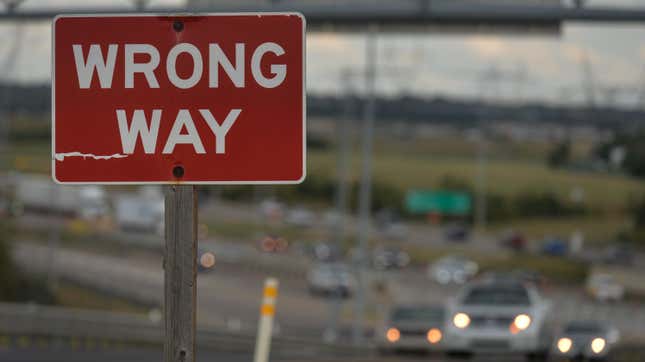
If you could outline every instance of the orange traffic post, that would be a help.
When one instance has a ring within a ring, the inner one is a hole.
[[[265,280],[262,303],[260,310],[260,316],[256,341],[255,353],[254,358],[254,362],[268,362],[273,324],[275,313],[275,309],[278,292],[278,280],[274,278],[268,278]]]

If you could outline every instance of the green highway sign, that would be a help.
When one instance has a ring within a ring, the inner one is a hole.
[[[413,190],[408,192],[406,199],[406,207],[409,212],[419,214],[424,214],[434,212],[442,214],[459,215],[468,214],[471,210],[472,204],[470,194],[462,192],[438,191]]]

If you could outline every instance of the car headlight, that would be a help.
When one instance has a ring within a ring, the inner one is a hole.
[[[529,327],[531,323],[531,319],[528,315],[524,314],[519,314],[521,315],[516,316],[513,322],[514,326],[519,330],[525,330]]]
[[[605,339],[601,338],[596,338],[592,340],[591,344],[591,348],[593,352],[597,354],[602,352],[605,348],[606,347],[606,343]]]
[[[471,321],[469,316],[465,313],[457,313],[453,318],[453,324],[458,328],[462,329],[467,328]]]
[[[386,338],[390,343],[394,343],[398,341],[400,338],[400,331],[396,328],[389,328],[386,333]]]
[[[435,344],[441,341],[442,337],[442,333],[440,330],[436,328],[431,328],[427,333],[427,339],[431,344]]]
[[[573,343],[571,339],[569,338],[560,338],[557,343],[557,347],[560,352],[562,353],[566,353],[570,351]]]

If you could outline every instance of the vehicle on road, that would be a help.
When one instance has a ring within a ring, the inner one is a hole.
[[[393,240],[403,240],[407,238],[410,232],[408,226],[402,222],[393,222],[385,225],[381,228],[381,232],[386,239]]]
[[[312,246],[308,247],[306,251],[307,255],[313,260],[319,262],[334,262],[338,260],[342,257],[342,251],[340,247],[335,243],[323,242],[317,242]]]
[[[634,255],[638,253],[631,248],[623,245],[612,245],[605,248],[602,252],[601,257],[601,261],[606,264],[612,265],[627,266],[632,266],[634,263]]]
[[[612,275],[604,273],[594,273],[588,278],[587,282],[586,289],[590,296],[596,300],[602,302],[614,302],[622,300],[625,293],[625,289]]]
[[[312,295],[335,297],[349,297],[352,293],[356,284],[355,279],[349,268],[345,263],[333,262],[331,263],[318,263],[312,266],[307,275],[307,278],[309,290]]]
[[[258,246],[259,250],[265,253],[282,253],[288,250],[289,244],[287,240],[281,237],[273,235],[267,235],[258,242]]]
[[[543,255],[562,257],[566,256],[569,252],[569,248],[567,242],[557,237],[549,238],[544,240],[541,247],[541,251]]]
[[[400,269],[405,267],[409,264],[410,260],[410,256],[404,251],[399,248],[395,247],[387,246],[389,247],[378,247],[373,250],[372,257],[372,262],[375,269],[379,270]]]
[[[408,226],[401,220],[401,216],[396,211],[386,208],[378,211],[374,216],[375,226],[384,238],[392,240],[402,240],[408,237],[409,231]]]
[[[511,250],[517,252],[521,252],[526,250],[528,242],[524,236],[520,233],[513,231],[511,231],[504,234],[500,240],[500,246]]]
[[[449,255],[441,258],[429,266],[427,271],[428,277],[443,285],[450,284],[464,284],[476,275],[479,269],[478,263],[460,256]]]
[[[13,201],[5,198],[0,198],[0,217],[7,218],[15,216],[20,214],[20,212],[19,208],[15,207]]]
[[[309,228],[314,226],[316,219],[314,213],[306,209],[301,207],[296,208],[292,209],[287,213],[285,220],[286,223],[295,226],[305,228]]]
[[[500,353],[523,354],[532,359],[545,359],[551,342],[547,321],[550,303],[542,298],[535,287],[514,281],[489,280],[470,283],[464,287],[449,304],[448,311],[449,320],[446,327],[445,340],[447,350],[451,353],[471,355],[477,353]]]
[[[396,306],[392,308],[383,326],[382,331],[378,337],[377,344],[380,353],[385,354],[407,351],[418,351],[422,352],[437,351],[441,350],[443,346],[443,337],[445,321],[445,309],[441,306],[408,305],[406,306]]]
[[[17,210],[67,216],[93,220],[107,215],[109,211],[106,192],[103,187],[96,185],[87,185],[67,186],[54,183],[49,177],[29,174],[13,174],[11,180],[13,191],[13,206]]]
[[[446,241],[457,242],[467,242],[469,239],[470,231],[467,225],[463,223],[452,223],[445,227],[444,232],[444,237]]]
[[[532,269],[515,269],[510,272],[510,276],[516,280],[523,283],[529,283],[536,287],[540,290],[545,288],[548,284],[548,279],[544,275],[537,271]]]
[[[277,222],[282,220],[284,216],[285,211],[285,206],[281,203],[271,199],[268,199],[261,202],[259,208],[261,214],[264,219],[270,222]]]
[[[330,228],[334,228],[338,226],[339,222],[343,221],[342,218],[341,214],[335,209],[327,209],[322,215],[323,226]]]
[[[159,235],[163,235],[164,229],[164,201],[163,197],[152,197],[135,193],[124,193],[115,196],[113,202],[116,222],[120,230],[130,232],[154,232]]]
[[[594,321],[572,321],[565,325],[560,334],[555,338],[551,350],[551,354],[554,360],[581,360],[606,361],[611,357],[612,348],[619,342],[620,334],[618,330],[604,322]]]

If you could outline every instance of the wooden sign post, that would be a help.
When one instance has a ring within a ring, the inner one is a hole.
[[[189,185],[173,185],[165,188],[165,248],[164,255],[165,295],[164,299],[165,327],[164,362],[194,362],[195,358],[196,311],[196,263],[197,241],[197,222],[198,216],[195,186]]]

